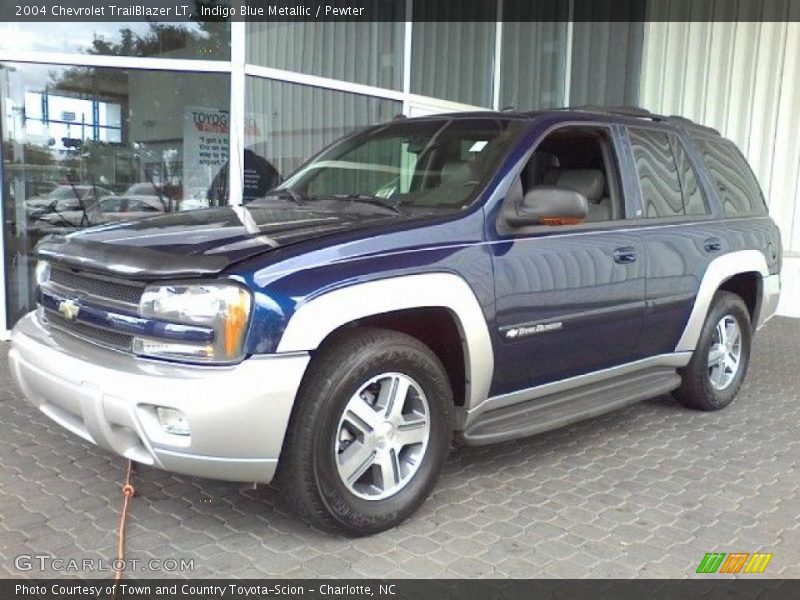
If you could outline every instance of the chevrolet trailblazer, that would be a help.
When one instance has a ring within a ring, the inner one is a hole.
[[[32,403],[59,425],[117,455],[173,472],[235,481],[268,482],[275,477],[291,508],[320,527],[359,536],[385,530],[408,518],[432,491],[454,439],[465,445],[485,444],[531,435],[671,391],[683,405],[700,410],[720,410],[733,401],[747,372],[753,333],[775,312],[780,287],[781,245],[757,182],[742,154],[718,133],[681,118],[656,116],[642,110],[590,108],[529,113],[481,112],[396,120],[352,133],[330,145],[264,197],[242,207],[208,209],[112,224],[46,241],[38,247],[38,308],[16,324],[10,359],[15,380]]]

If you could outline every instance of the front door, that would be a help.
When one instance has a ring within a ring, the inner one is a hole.
[[[503,394],[633,361],[644,317],[645,255],[641,236],[626,218],[618,168],[616,137],[609,128],[579,126],[555,130],[540,143],[519,178],[523,191],[535,186],[544,185],[574,189],[588,198],[589,210],[586,222],[575,225],[535,226],[517,230],[499,225],[496,238],[491,245],[495,276],[496,316],[494,331],[495,347],[495,371],[492,395]]]

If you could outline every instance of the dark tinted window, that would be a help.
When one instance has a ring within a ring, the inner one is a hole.
[[[678,168],[679,178],[683,194],[684,208],[685,214],[691,216],[705,215],[709,213],[707,201],[701,187],[698,183],[697,177],[688,155],[679,139],[676,136],[669,135],[676,162]]]
[[[678,170],[671,146],[669,136],[665,133],[654,131],[630,129],[629,135],[640,184],[645,218],[684,216],[684,209]]]
[[[744,216],[766,214],[766,209],[762,193],[758,183],[746,160],[732,143],[723,141],[715,141],[704,138],[698,137],[695,142],[717,187],[717,194],[727,216]]]

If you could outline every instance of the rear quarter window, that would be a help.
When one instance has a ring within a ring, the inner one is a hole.
[[[758,182],[752,170],[744,157],[732,142],[712,140],[695,136],[694,141],[716,186],[716,191],[726,216],[735,217],[765,215],[767,211],[763,195]]]

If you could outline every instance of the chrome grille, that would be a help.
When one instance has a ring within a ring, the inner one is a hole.
[[[112,311],[135,312],[138,308],[139,302],[144,291],[145,284],[98,276],[85,272],[70,270],[53,266],[51,270],[50,279],[46,286],[56,293],[71,298],[84,299],[88,302]],[[93,343],[125,352],[132,352],[132,336],[93,325],[83,322],[67,319],[54,310],[45,310],[44,315],[48,324],[57,329]]]
[[[71,321],[64,318],[56,312],[49,310],[45,310],[45,317],[48,324],[57,329],[103,346],[126,352],[132,351],[132,337],[128,335],[111,331],[76,321]]]
[[[101,300],[110,300],[114,302],[134,305],[138,305],[144,290],[144,284],[140,284],[89,276],[84,274],[57,268],[53,268],[51,272],[51,282],[66,290],[93,296]]]

